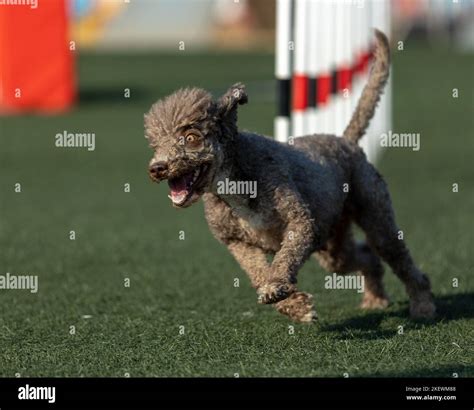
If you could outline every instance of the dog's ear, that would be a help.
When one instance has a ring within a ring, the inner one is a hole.
[[[237,105],[242,105],[248,103],[248,98],[247,94],[245,90],[245,86],[241,83],[236,83],[228,89],[224,95],[218,99],[217,104],[217,110],[218,116],[222,119],[226,118],[233,114],[236,114],[236,109]]]

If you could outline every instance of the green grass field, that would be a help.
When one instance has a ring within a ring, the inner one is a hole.
[[[152,185],[145,172],[151,155],[143,135],[143,114],[154,100],[181,86],[198,84],[218,94],[235,81],[247,82],[251,103],[241,109],[240,127],[271,134],[274,110],[272,54],[82,55],[79,61],[81,104],[69,114],[54,117],[24,116],[0,118],[0,274],[39,275],[39,292],[34,294],[24,290],[0,290],[0,376],[47,376],[181,376],[335,376],[435,376],[474,376],[473,185],[473,56],[455,54],[447,50],[430,50],[424,45],[407,42],[403,52],[394,52],[394,132],[421,132],[421,150],[388,149],[378,165],[391,189],[397,218],[417,263],[431,276],[440,316],[434,322],[416,323],[409,319],[407,298],[400,283],[387,268],[385,281],[393,303],[385,312],[362,312],[358,307],[361,296],[353,291],[324,290],[324,271],[311,259],[299,274],[300,288],[314,294],[320,322],[313,326],[293,324],[267,306],[257,305],[255,292],[231,255],[209,234],[201,203],[187,210],[173,210],[167,197],[167,186]],[[62,131],[96,133],[96,151],[55,148],[55,134]],[[123,98],[124,88],[131,88],[131,99]],[[459,88],[459,99],[451,98],[452,88]],[[21,183],[22,193],[14,193],[14,184]],[[459,183],[459,193],[452,193],[452,183]],[[70,230],[77,232],[75,242],[69,239]],[[125,183],[130,183],[131,193],[123,192]],[[240,287],[234,288],[234,278],[240,278]],[[459,287],[453,287],[453,278],[459,279]],[[185,240],[179,240],[180,230],[185,232]],[[124,286],[126,277],[130,279],[130,287]]]

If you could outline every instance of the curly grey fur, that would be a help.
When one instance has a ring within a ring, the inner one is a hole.
[[[154,181],[177,178],[192,170],[200,170],[200,177],[192,189],[189,200],[174,206],[182,208],[189,206],[202,196],[204,200],[206,218],[214,236],[226,246],[248,275],[252,284],[257,290],[259,303],[273,303],[278,311],[297,321],[310,322],[316,318],[311,295],[296,289],[297,272],[312,253],[326,270],[338,273],[359,272],[366,277],[366,288],[362,306],[366,308],[381,308],[388,304],[382,281],[383,270],[380,257],[386,261],[405,285],[411,301],[411,314],[415,317],[430,317],[435,311],[428,278],[416,267],[404,242],[399,238],[387,186],[378,172],[367,160],[362,150],[353,142],[358,132],[349,132],[348,139],[325,135],[314,135],[296,138],[292,147],[254,133],[237,131],[237,106],[248,101],[243,84],[235,84],[216,102],[207,91],[199,89],[183,89],[153,105],[145,119],[145,133],[154,152],[150,165],[150,174]],[[232,194],[218,191],[218,183],[226,178],[233,181],[257,181],[258,195],[254,199],[247,194]],[[351,235],[351,223],[357,223],[366,233],[368,243],[356,244]],[[198,148],[177,142],[188,132],[204,136]],[[376,104],[377,98],[367,97],[367,88],[364,101]],[[363,109],[370,113],[374,110],[365,104]],[[364,126],[364,119],[358,126]]]

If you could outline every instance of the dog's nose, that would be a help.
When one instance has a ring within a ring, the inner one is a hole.
[[[158,181],[164,178],[164,175],[168,169],[167,163],[165,162],[158,162],[151,165],[150,166],[148,171],[150,176],[154,181]]]

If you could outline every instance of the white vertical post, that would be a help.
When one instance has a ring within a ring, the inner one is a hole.
[[[346,36],[345,30],[345,17],[343,0],[336,0],[334,5],[335,21],[335,35],[333,40],[334,42],[335,52],[334,67],[337,74],[344,63],[345,57],[344,37]],[[335,114],[333,128],[333,132],[340,137],[344,129],[343,120],[343,98],[341,94],[338,90],[334,95],[333,105]],[[338,78],[336,73],[336,83]]]
[[[309,97],[310,98],[307,116],[307,133],[314,133],[318,131],[319,123],[318,109],[314,105],[316,98],[316,86],[314,83],[317,77],[318,69],[318,63],[320,51],[319,45],[321,40],[318,35],[318,29],[320,25],[320,14],[318,14],[318,4],[317,0],[308,0],[308,14],[309,18],[308,23],[309,28],[308,55],[308,68],[309,84],[310,88]]]
[[[278,111],[275,119],[274,130],[276,140],[283,142],[287,141],[290,134],[290,115],[291,87],[292,63],[290,45],[293,27],[292,20],[292,0],[277,0],[276,7],[276,43],[275,48],[276,60],[275,73],[278,89]]]
[[[353,56],[351,47],[352,43],[352,9],[351,2],[343,1],[343,28],[344,26],[342,42],[342,62],[340,68],[347,83],[341,91],[341,121],[338,125],[339,129],[337,135],[341,136],[351,117],[351,93],[352,93],[350,81],[350,73]]]
[[[338,33],[339,29],[338,28],[340,24],[337,20],[336,9],[336,1],[324,1],[325,17],[325,23],[324,28],[325,32],[324,43],[324,49],[327,54],[327,58],[328,66],[327,65],[328,74],[331,78],[330,82],[332,86],[332,75],[337,68],[338,49],[337,42]],[[335,134],[336,112],[336,96],[332,92],[332,88],[330,85],[330,93],[326,107],[326,133],[331,134]]]
[[[308,0],[295,0],[295,12],[294,39],[295,43],[293,87],[293,93],[292,130],[292,135],[296,137],[304,135],[306,132],[307,94],[308,66],[308,54],[307,56],[309,41],[308,34],[309,30],[308,23]]]
[[[322,95],[324,90],[321,89],[323,84],[321,79],[327,79],[331,77],[332,62],[332,47],[331,49],[332,22],[330,16],[330,6],[326,0],[317,0],[315,6],[318,17],[317,20],[317,44],[318,56],[316,76],[318,81],[317,86],[318,94]],[[327,101],[320,101],[317,94],[317,113],[319,123],[318,128],[318,132],[325,133],[330,133],[331,131],[332,120],[329,116],[330,90],[327,96]]]
[[[317,133],[331,133],[332,119],[329,118],[330,92],[327,96],[323,89],[323,80],[330,78],[332,67],[332,47],[331,49],[332,24],[330,12],[330,6],[326,0],[316,0],[314,6],[316,18],[315,23],[317,29],[315,35],[318,37],[314,40],[316,45],[315,50],[317,52],[316,71],[315,75],[317,83],[316,87],[317,91],[316,99],[317,104],[315,120],[317,123]],[[319,95],[323,96],[323,94],[327,97],[326,100],[320,99]]]

